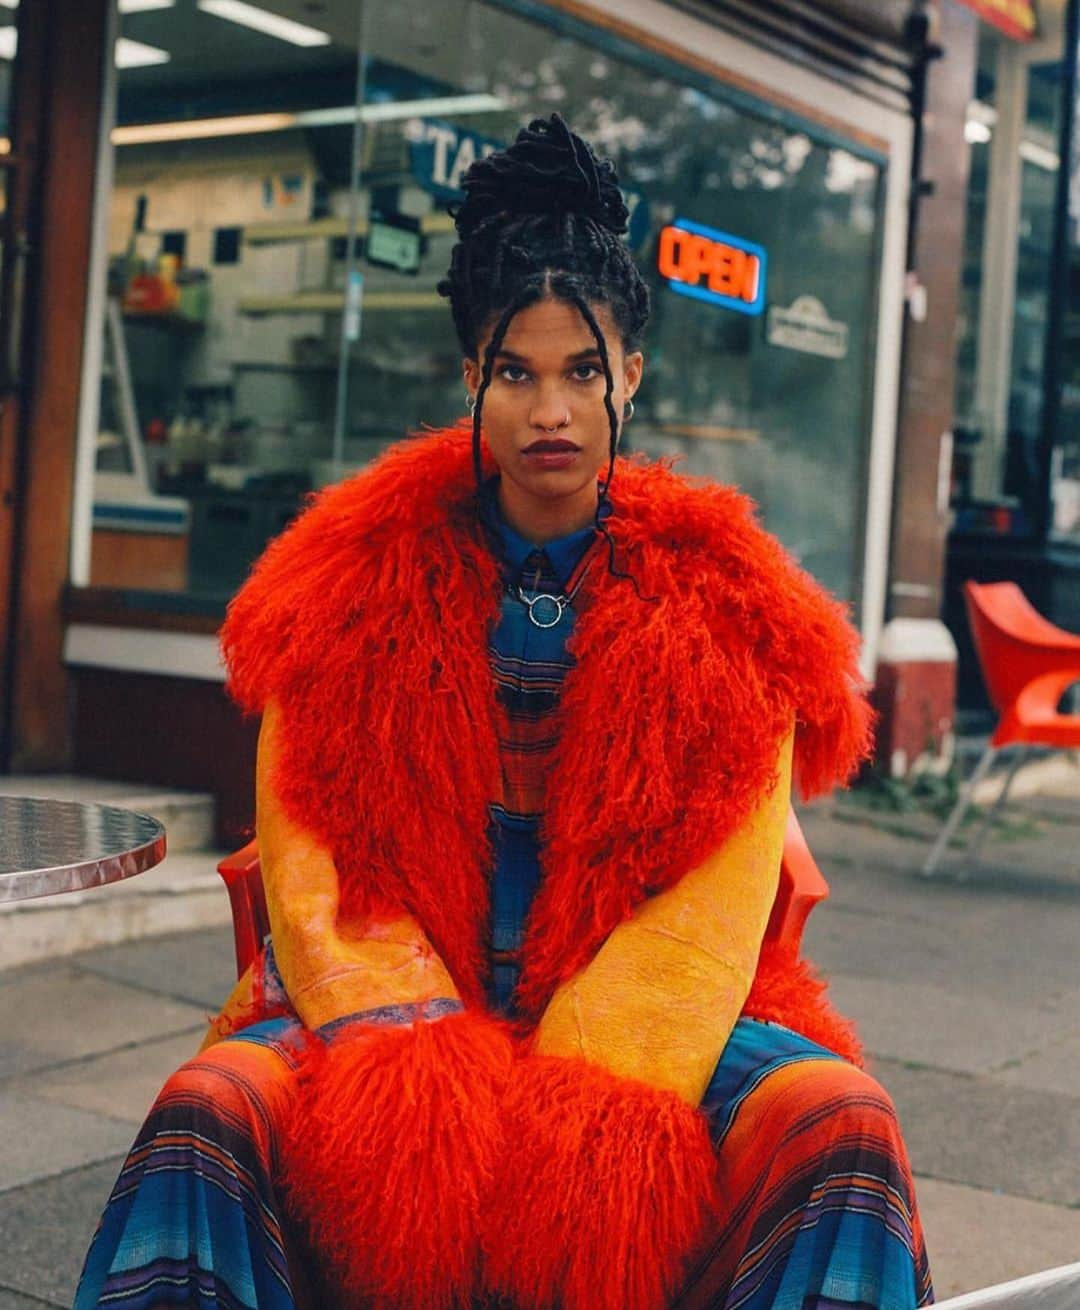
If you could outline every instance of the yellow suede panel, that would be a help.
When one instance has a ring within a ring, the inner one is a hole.
[[[793,732],[780,747],[777,785],[720,848],[673,887],[642,904],[631,918],[613,931],[592,961],[556,992],[538,1028],[535,1049],[542,1054],[583,1057],[619,1075],[675,1092],[692,1105],[698,1105],[748,994],[778,884],[791,786]]]
[[[338,1018],[366,1009],[458,996],[455,985],[419,926],[408,916],[344,927],[338,920],[339,890],[337,874],[330,851],[284,813],[271,782],[278,752],[279,712],[273,704],[266,707],[259,738],[256,792],[256,824],[260,858],[276,961],[290,1000],[306,1026],[313,1029]]]

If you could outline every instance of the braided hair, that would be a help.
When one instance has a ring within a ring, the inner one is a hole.
[[[638,350],[649,314],[649,292],[623,239],[629,216],[611,160],[599,158],[582,138],[574,134],[557,112],[548,119],[533,119],[508,148],[473,163],[462,179],[466,200],[451,209],[458,235],[447,276],[437,285],[439,294],[449,298],[455,326],[464,355],[476,360],[483,331],[495,324],[485,351],[473,415],[473,454],[478,490],[482,481],[480,432],[484,399],[492,378],[494,362],[515,314],[543,298],[554,298],[576,307],[595,338],[606,382],[604,402],[609,424],[609,464],[597,503],[596,527],[615,548],[599,517],[612,481],[618,438],[618,419],[612,401],[614,383],[607,345],[592,307],[600,303],[609,309],[626,351]]]

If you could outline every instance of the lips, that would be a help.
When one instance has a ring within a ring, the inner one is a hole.
[[[558,454],[578,451],[580,448],[574,443],[565,439],[539,439],[523,449],[525,454]]]

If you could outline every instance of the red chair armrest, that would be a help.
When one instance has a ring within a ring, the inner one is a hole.
[[[801,950],[801,941],[807,918],[816,904],[829,895],[828,885],[809,849],[794,811],[789,809],[778,889],[765,934],[765,941],[778,944],[796,954]]]
[[[996,747],[1018,742],[1024,742],[1063,749],[1080,748],[1080,714],[1060,714],[1057,706],[1067,690],[1080,682],[1080,663],[1046,672],[1028,682],[1002,716],[991,740]]]
[[[269,921],[262,879],[257,843],[253,839],[246,846],[222,860],[217,867],[227,889],[232,910],[235,948],[238,978],[242,977],[258,954],[269,931]]]

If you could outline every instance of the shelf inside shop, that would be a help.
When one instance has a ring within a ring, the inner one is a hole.
[[[244,227],[244,240],[250,244],[344,238],[349,234],[348,219],[334,217],[301,222],[281,223],[259,223]],[[420,218],[420,231],[427,234],[448,233],[454,230],[453,220],[448,214],[432,213]],[[369,228],[367,219],[359,219],[356,225],[356,236],[365,237]]]
[[[204,320],[172,312],[143,312],[126,310],[122,313],[124,321],[131,323],[150,324],[157,327],[188,333],[202,332],[207,325]]]
[[[336,374],[339,370],[339,365],[336,361],[316,362],[281,362],[250,360],[232,361],[231,367],[235,370],[242,370],[294,374],[315,373]]]
[[[250,315],[320,313],[341,313],[344,307],[344,293],[339,291],[315,291],[295,293],[290,295],[251,295],[238,297],[237,311]],[[443,298],[433,291],[400,292],[396,291],[374,291],[363,296],[362,307],[364,312],[387,310],[429,310],[446,307]]]

